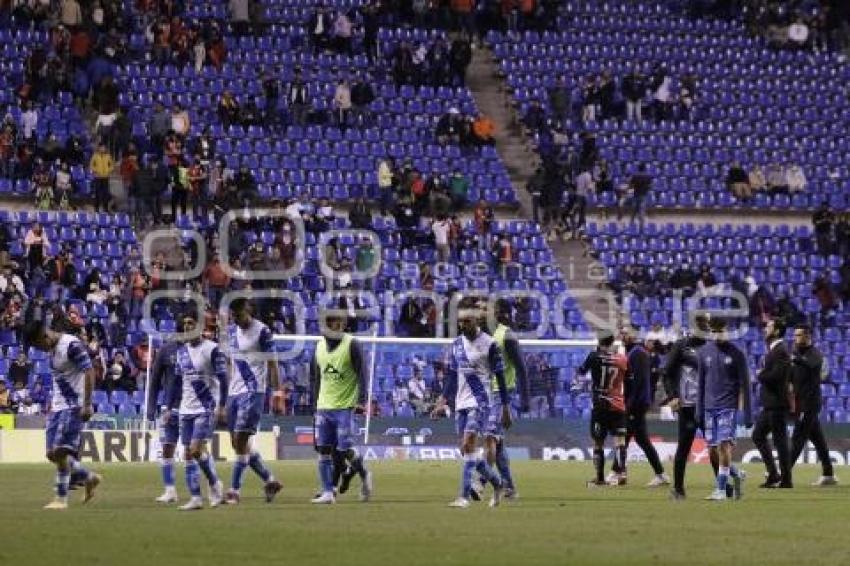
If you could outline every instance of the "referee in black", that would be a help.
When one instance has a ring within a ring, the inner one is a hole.
[[[767,471],[767,480],[759,487],[766,488],[792,488],[791,461],[786,427],[786,423],[790,408],[789,403],[789,386],[791,375],[791,363],[790,356],[783,340],[786,328],[781,320],[770,320],[765,327],[765,334],[768,350],[765,355],[763,368],[756,374],[761,386],[760,395],[762,409],[752,433],[752,441],[758,449]],[[767,438],[768,434],[772,435],[779,461],[779,471],[773,456],[773,451]]]
[[[792,364],[792,380],[796,410],[792,443],[791,464],[795,463],[805,447],[807,441],[811,441],[814,446],[822,467],[822,476],[811,485],[818,486],[832,486],[837,484],[825,437],[819,419],[822,401],[821,394],[821,384],[823,368],[823,356],[813,344],[811,328],[806,324],[796,325],[794,330],[791,360]]]

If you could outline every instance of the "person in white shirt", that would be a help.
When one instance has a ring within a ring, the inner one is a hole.
[[[573,237],[578,238],[579,232],[583,231],[586,221],[586,215],[587,199],[597,189],[591,172],[587,169],[576,178],[576,185],[575,200],[572,209],[572,217],[571,222],[573,229]]]
[[[806,190],[807,184],[807,179],[802,169],[799,165],[793,164],[787,170],[787,184],[790,192],[801,192]]]
[[[450,261],[451,255],[451,251],[449,243],[449,237],[451,229],[451,223],[444,215],[440,215],[432,224],[432,231],[434,235],[437,252],[439,261],[444,262]]]
[[[36,132],[39,119],[39,112],[36,110],[32,101],[28,101],[26,105],[26,110],[21,115],[23,136],[25,140],[29,140],[33,138]]]
[[[350,87],[346,79],[341,79],[338,83],[335,92],[332,105],[336,115],[338,125],[343,128],[346,124],[348,114],[352,107]]]
[[[408,382],[409,399],[417,415],[428,413],[427,399],[429,394],[427,385],[420,371],[415,371],[413,376]]]
[[[788,28],[788,36],[789,42],[792,46],[801,47],[805,47],[810,35],[808,26],[801,20],[797,18]]]

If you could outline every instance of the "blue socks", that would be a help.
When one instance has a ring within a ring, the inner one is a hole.
[[[725,492],[730,472],[730,468],[728,467],[721,466],[718,473],[716,483],[717,481],[717,489]]]
[[[514,489],[514,484],[510,467],[510,461],[503,443],[499,442],[496,455],[496,466],[501,477],[504,487],[510,489]]]
[[[174,461],[172,457],[167,459],[162,459],[160,464],[161,468],[161,472],[162,478],[163,483],[166,488],[172,488],[175,486],[174,467]]]
[[[81,463],[72,456],[68,456],[68,462],[70,470],[70,481],[72,482],[85,481],[89,479],[90,473]]]
[[[55,488],[57,497],[62,498],[66,498],[68,494],[70,478],[70,470],[60,471],[57,471],[56,480],[56,488]]]
[[[186,482],[190,493],[192,497],[201,497],[200,476],[200,471],[198,462],[194,460],[186,461],[185,472]]]
[[[248,465],[249,455],[236,455],[236,462],[234,463],[233,472],[231,480],[231,488],[236,491],[240,490],[242,485],[244,472]]]
[[[470,496],[473,472],[476,468],[476,458],[472,455],[465,455],[463,462],[462,473],[461,496],[468,499]]]
[[[198,461],[200,469],[208,481],[210,486],[215,486],[219,480],[216,472],[214,460],[207,453],[203,453]]]
[[[323,492],[328,493],[332,493],[334,489],[333,476],[333,460],[331,456],[323,454],[319,456],[318,466],[319,476]]]
[[[261,455],[256,451],[252,451],[249,458],[249,463],[251,468],[264,482],[268,482],[273,477],[264,464]]]

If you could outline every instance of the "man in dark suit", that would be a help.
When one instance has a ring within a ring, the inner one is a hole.
[[[819,419],[822,402],[821,387],[823,364],[823,357],[812,342],[811,329],[807,324],[796,325],[794,332],[794,344],[791,357],[792,369],[792,379],[795,403],[795,424],[792,438],[791,465],[795,463],[805,447],[807,441],[811,441],[816,451],[822,467],[822,476],[812,484],[816,486],[831,486],[837,484],[825,437]]]
[[[765,334],[768,347],[763,367],[757,376],[761,386],[760,398],[762,409],[752,433],[752,439],[759,451],[768,473],[767,480],[759,487],[768,488],[792,488],[791,463],[786,427],[786,421],[789,410],[788,392],[791,373],[791,360],[783,340],[786,328],[783,321],[773,319],[765,326]],[[768,434],[772,434],[779,460],[779,470],[777,470],[771,446],[767,439]]]

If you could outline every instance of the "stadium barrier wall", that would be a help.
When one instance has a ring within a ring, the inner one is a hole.
[[[404,460],[419,461],[454,460],[460,457],[453,420],[432,421],[425,419],[377,418],[372,421],[372,441],[367,445],[362,442],[364,430],[360,431],[359,449],[369,460]],[[587,422],[579,419],[543,419],[518,421],[509,433],[508,442],[511,457],[518,460],[590,461],[592,454]],[[140,462],[157,459],[158,445],[155,433],[147,433],[137,430],[88,430],[83,433],[81,452],[82,460],[89,462]],[[261,424],[262,431],[256,436],[255,444],[266,460],[309,460],[315,458],[311,417],[288,417],[278,418],[266,416]],[[39,428],[0,430],[0,463],[29,463],[44,462],[45,433]],[[671,461],[676,449],[676,422],[651,421],[649,425],[651,437],[662,460]],[[850,465],[850,425],[825,425],[825,430],[835,464],[841,466]],[[734,459],[749,462],[761,461],[758,452],[744,429],[740,429]],[[225,431],[217,431],[212,447],[213,455],[220,460],[231,460],[233,456]],[[698,463],[707,463],[707,450],[703,439],[697,439],[692,449],[691,460]],[[635,444],[630,447],[629,456],[632,461],[643,461],[643,454]],[[808,448],[801,457],[801,463],[816,463],[814,449]],[[38,426],[39,419],[27,418],[26,426]]]
[[[155,433],[135,430],[85,430],[82,434],[80,453],[81,460],[85,462],[105,463],[116,462],[142,462],[158,458],[159,444]],[[32,429],[17,429],[13,430],[0,430],[0,463],[39,463],[45,461],[46,436],[44,430]],[[273,460],[278,458],[277,443],[273,432],[262,432],[255,435],[254,446],[265,459]],[[222,461],[231,461],[235,458],[226,431],[216,431],[211,448],[215,459]]]

